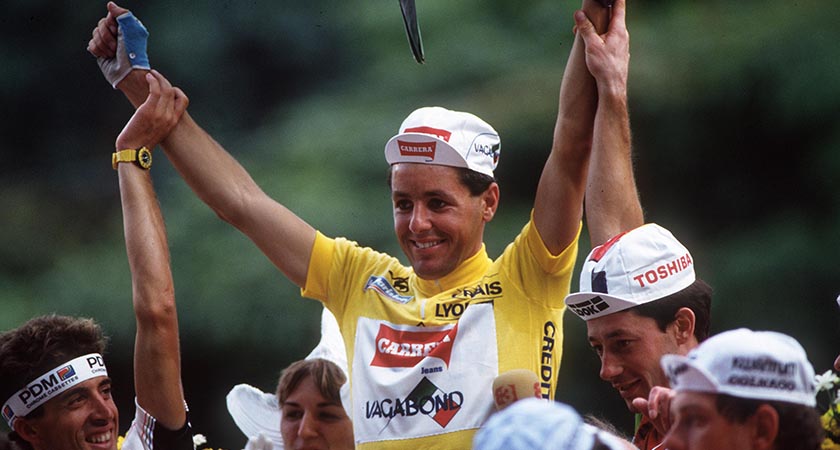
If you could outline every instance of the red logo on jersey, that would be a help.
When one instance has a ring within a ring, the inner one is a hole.
[[[458,328],[457,324],[450,329],[441,331],[410,331],[393,329],[381,323],[376,339],[376,353],[370,365],[381,367],[414,367],[427,357],[435,357],[441,359],[448,367]]]
[[[404,129],[404,133],[421,133],[426,134],[433,135],[447,142],[449,141],[451,135],[451,131],[424,126],[416,127]]]

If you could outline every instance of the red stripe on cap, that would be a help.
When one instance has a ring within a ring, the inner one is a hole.
[[[601,259],[604,255],[621,237],[627,233],[627,230],[613,237],[603,244],[595,248],[592,253],[590,260],[597,262]]]
[[[433,135],[447,142],[449,141],[451,135],[451,131],[424,126],[420,126],[418,127],[407,128],[402,132],[407,133],[420,133]]]

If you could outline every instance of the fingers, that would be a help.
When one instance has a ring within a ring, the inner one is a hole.
[[[616,0],[613,6],[613,10],[612,21],[623,24],[625,23],[626,15],[626,0]]]
[[[115,56],[117,47],[117,24],[116,20],[109,11],[107,16],[101,19],[91,33],[92,37],[88,45],[88,51],[96,57],[112,58]]]
[[[121,7],[112,1],[109,1],[107,5],[108,13],[115,18],[126,13],[130,10]]]
[[[574,13],[575,27],[578,33],[580,33],[585,42],[590,42],[593,38],[597,38],[597,34],[594,26],[587,16],[582,10],[579,10]]]

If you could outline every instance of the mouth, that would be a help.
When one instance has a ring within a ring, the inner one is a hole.
[[[632,398],[637,397],[633,393],[638,385],[638,380],[629,382],[621,383],[614,383],[612,388],[616,389],[623,398]]]
[[[106,443],[111,441],[112,437],[112,433],[109,431],[107,432],[88,436],[84,439],[88,443],[97,444],[101,444]]]
[[[416,249],[420,249],[421,250],[431,248],[436,246],[439,245],[445,241],[442,240],[437,240],[433,241],[425,242],[412,241],[413,244]]]

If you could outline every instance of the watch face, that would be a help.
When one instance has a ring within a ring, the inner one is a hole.
[[[152,154],[147,148],[143,147],[138,152],[137,157],[137,161],[140,166],[145,169],[150,169],[152,162]]]

